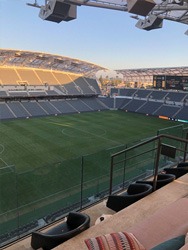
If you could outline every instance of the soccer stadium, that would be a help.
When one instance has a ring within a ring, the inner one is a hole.
[[[123,76],[124,87],[111,87],[103,94],[100,81],[96,76],[97,72],[107,72],[106,68],[84,61],[51,54],[27,51],[0,49],[0,132],[1,136],[0,149],[0,216],[1,220],[0,235],[0,245],[2,249],[53,249],[86,249],[86,243],[89,249],[99,249],[95,244],[109,244],[110,239],[106,238],[95,241],[93,237],[108,233],[120,240],[118,232],[129,228],[148,249],[157,244],[168,239],[185,233],[187,213],[187,199],[182,197],[187,196],[187,175],[188,101],[188,67],[118,70]],[[149,223],[160,230],[163,224],[156,225],[156,220],[164,220],[160,213],[165,214],[167,228],[160,239],[160,232],[148,241],[143,235],[149,235],[150,228]],[[132,234],[125,234],[126,238],[130,240]],[[146,218],[141,224],[141,217]],[[127,222],[127,227],[121,221]],[[174,228],[172,235],[170,227]],[[148,215],[151,221],[146,220]],[[176,216],[177,211],[181,214]],[[141,231],[146,230],[146,234]]]
[[[187,48],[188,0],[16,0],[0,0],[0,46],[0,228],[0,249],[5,250],[137,250],[188,250],[188,190],[188,83]]]

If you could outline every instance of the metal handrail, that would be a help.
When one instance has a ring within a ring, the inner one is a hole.
[[[154,174],[154,178],[153,189],[156,190],[157,179],[158,173],[158,168],[161,151],[162,142],[161,144],[161,142],[163,138],[170,139],[184,143],[185,143],[185,147],[184,150],[177,148],[176,149],[182,152],[184,152],[184,156],[183,158],[185,162],[186,158],[187,148],[188,141],[188,137],[186,137],[186,139],[175,136],[162,134],[153,137],[147,140],[130,147],[125,149],[121,151],[111,155],[111,160],[110,177],[110,181],[109,194],[113,193],[112,192],[112,187],[113,175],[114,165],[116,165],[116,163],[114,163],[114,159],[115,157],[130,151],[152,142],[157,141],[158,143],[157,149],[157,153],[155,163]],[[145,152],[141,153],[138,155],[143,155]],[[149,152],[148,150],[147,152]]]

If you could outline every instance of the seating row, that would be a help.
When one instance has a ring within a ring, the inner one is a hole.
[[[148,195],[154,191],[154,180],[138,180],[134,183],[129,185],[129,186],[126,192],[122,193],[119,195],[110,195],[108,198],[107,203],[107,207],[117,212],[132,204]],[[157,177],[156,185],[156,189],[158,189],[168,184],[177,178],[178,178],[187,173],[188,173],[188,162],[182,162],[177,165],[177,167],[173,168],[164,168],[164,169],[163,173],[159,173]]]
[[[37,249],[42,248],[46,250],[49,250],[68,240],[89,228],[90,226],[90,218],[87,214],[76,212],[69,212],[68,216],[66,221],[56,226],[44,233],[38,232],[33,232],[31,239],[31,245],[33,249]],[[110,195],[107,201],[106,206],[117,212],[132,204],[148,195],[153,192],[153,181],[136,181],[136,183],[130,184],[126,192],[122,194],[118,195]],[[188,172],[188,163],[187,162],[183,163],[179,163],[176,168],[165,168],[164,171],[166,173],[159,173],[157,179],[157,184],[156,188],[159,189],[164,186],[171,182],[176,178],[178,178],[182,175]],[[171,174],[171,169],[175,175]],[[135,233],[133,228],[133,233],[137,234],[137,230]],[[88,247],[90,243],[87,242]]]

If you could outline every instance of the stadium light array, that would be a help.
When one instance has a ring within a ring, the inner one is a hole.
[[[30,6],[40,8],[39,17],[46,20],[59,23],[62,21],[69,21],[73,20],[77,18],[77,6],[87,6],[101,8],[116,10],[136,14],[137,16],[133,18],[138,20],[135,27],[145,30],[151,30],[162,27],[163,20],[168,20],[177,22],[182,23],[188,25],[188,0],[39,0],[44,2],[44,5],[39,5],[36,0],[34,0],[34,3],[26,3]],[[145,19],[140,18],[139,16],[145,16]],[[185,33],[187,36],[187,31]]]

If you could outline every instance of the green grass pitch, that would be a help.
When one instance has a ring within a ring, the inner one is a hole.
[[[120,111],[106,111],[104,112],[100,112],[86,113],[53,117],[37,118],[22,120],[17,120],[5,121],[0,123],[0,167],[3,167],[7,165],[14,165],[17,171],[21,172],[40,167],[50,165],[63,160],[72,159],[84,155],[89,154],[108,148],[115,147],[122,144],[126,144],[147,137],[156,135],[156,131],[159,129],[170,126],[177,125],[177,123],[170,121],[162,120],[154,117],[150,117],[137,114],[127,113]]]
[[[4,121],[0,123],[0,215],[0,221],[4,223],[4,229],[12,228],[14,223],[16,228],[17,215],[18,213],[17,207],[19,207],[19,225],[27,223],[33,219],[40,218],[63,207],[80,201],[81,179],[81,156],[85,155],[83,164],[84,168],[83,175],[83,198],[89,197],[101,190],[109,186],[110,155],[105,152],[105,149],[112,148],[111,152],[117,151],[119,146],[138,141],[148,137],[155,136],[158,129],[178,125],[177,122],[169,121],[147,116],[119,111],[104,111],[100,112],[96,112],[39,118]],[[10,169],[5,166],[15,166]],[[17,174],[15,176],[14,171],[15,169]]]

